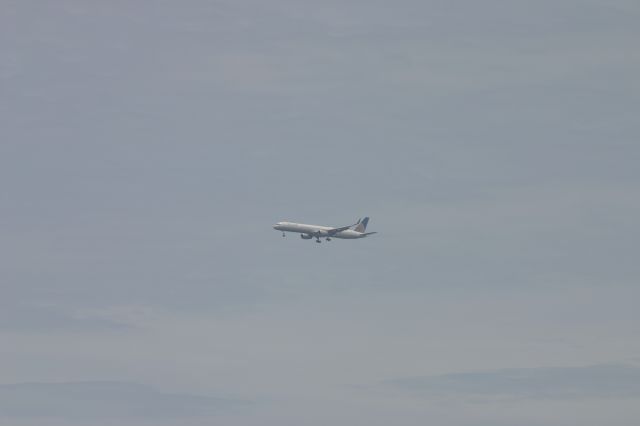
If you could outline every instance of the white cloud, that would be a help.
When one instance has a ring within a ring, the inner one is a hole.
[[[640,367],[628,365],[593,365],[582,367],[529,368],[517,368],[488,371],[479,371],[397,379],[386,382],[389,386],[429,397],[470,396],[505,398],[562,399],[585,398],[640,398]]]
[[[97,381],[92,382],[26,383],[0,385],[0,416],[9,417],[96,418],[155,418],[200,416],[214,413],[222,409],[237,405],[239,401],[230,400],[206,396],[178,393],[166,393],[138,383]]]

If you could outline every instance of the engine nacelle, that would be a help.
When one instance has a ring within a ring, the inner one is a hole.
[[[313,238],[313,236],[312,235],[304,234],[300,234],[300,237],[303,239],[308,240]]]

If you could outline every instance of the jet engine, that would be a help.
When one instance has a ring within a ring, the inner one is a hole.
[[[303,239],[308,240],[313,238],[313,236],[312,235],[304,234],[300,234],[300,237]]]

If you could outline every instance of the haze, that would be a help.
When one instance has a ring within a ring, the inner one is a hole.
[[[0,424],[5,425],[362,425],[535,426],[539,425],[636,426],[640,420],[640,264],[638,254],[640,203],[640,54],[640,3],[631,0],[346,1],[5,1],[0,1]],[[318,243],[283,237],[270,226],[283,220],[343,227],[367,215],[378,234],[364,240]]]

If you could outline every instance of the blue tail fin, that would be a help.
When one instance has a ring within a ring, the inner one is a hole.
[[[359,220],[354,229],[355,231],[363,233],[365,232],[369,221],[369,217],[365,217],[364,219],[360,220]]]

